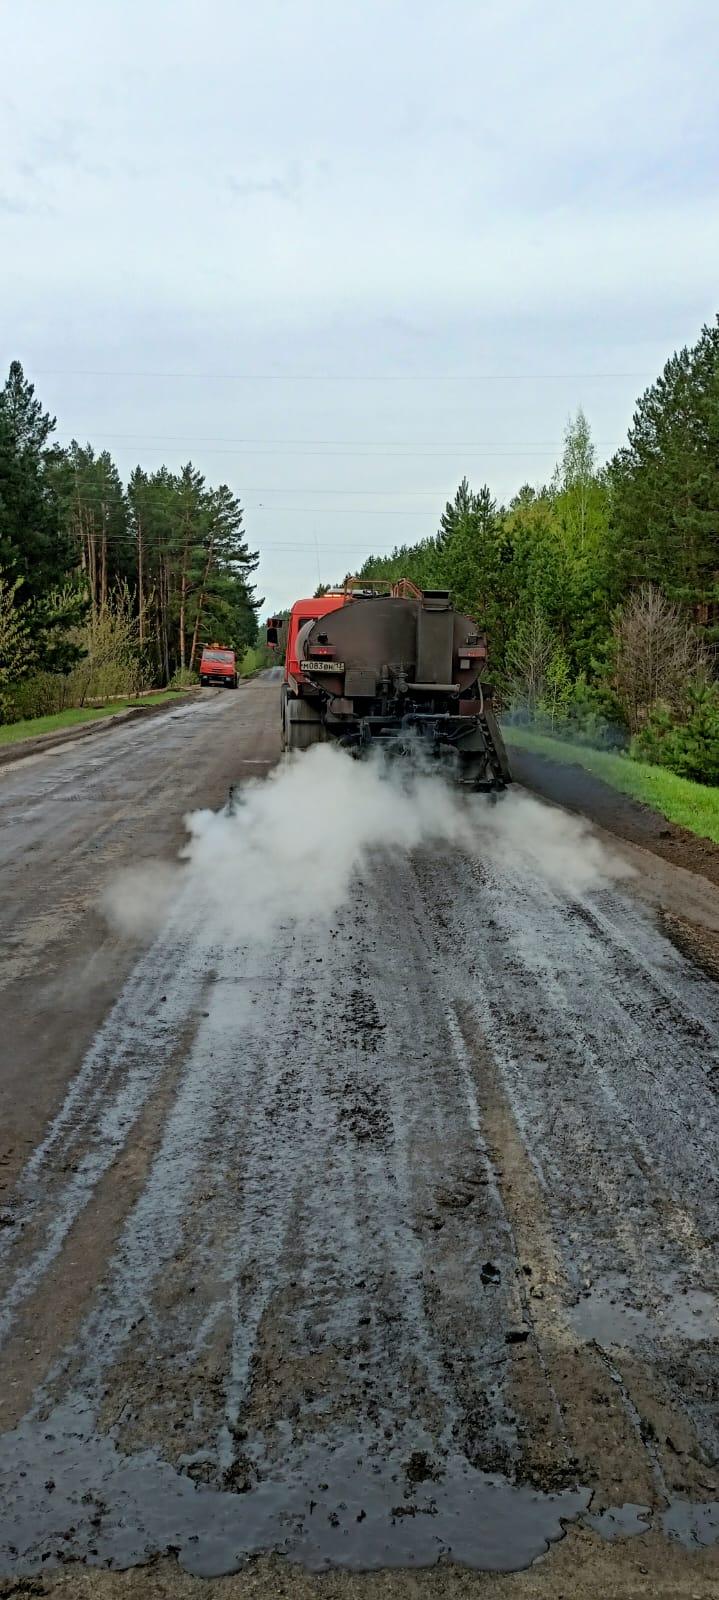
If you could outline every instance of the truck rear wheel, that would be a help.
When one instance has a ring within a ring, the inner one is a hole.
[[[316,743],[326,742],[327,732],[318,712],[303,699],[287,697],[284,702],[283,713],[283,748],[289,752],[306,750]]]

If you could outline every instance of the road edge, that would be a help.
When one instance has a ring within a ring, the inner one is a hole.
[[[30,736],[26,739],[0,747],[0,769],[37,754],[49,751],[58,746],[76,742],[93,734],[107,732],[112,728],[136,719],[145,719],[190,703],[199,696],[199,689],[179,693],[176,699],[144,706],[137,706],[71,727],[42,735]]]
[[[543,801],[558,805],[627,844],[641,847],[656,857],[719,886],[719,845],[702,835],[692,833],[668,819],[645,803],[626,795],[583,767],[567,763],[560,763],[542,754],[517,747],[510,748],[510,759],[516,782]]]

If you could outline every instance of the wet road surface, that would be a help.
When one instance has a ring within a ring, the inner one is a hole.
[[[392,1568],[447,1560],[486,1570],[523,1568],[574,1522],[604,1537],[653,1534],[712,1563],[719,1533],[717,1292],[719,987],[668,940],[632,882],[573,888],[531,869],[531,859],[446,849],[372,854],[327,926],[288,921],[273,938],[218,944],[199,932],[189,887],[158,934],[113,935],[97,901],[118,868],[176,855],[185,809],[221,803],[228,782],[263,773],[276,756],[276,685],[260,683],[20,764],[2,774],[2,1143],[0,1158],[0,1330],[3,1370],[0,1452],[0,1573],[46,1572],[73,1559],[126,1567],[171,1550],[190,1573],[230,1572],[257,1551],[278,1551],[309,1567]]]

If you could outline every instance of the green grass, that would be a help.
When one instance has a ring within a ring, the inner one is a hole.
[[[176,691],[164,690],[135,699],[113,700],[101,706],[70,708],[59,713],[20,721],[0,726],[0,745],[14,744],[30,738],[65,729],[135,707],[162,703],[176,698]]]
[[[518,726],[504,728],[504,735],[508,744],[540,754],[563,763],[582,767],[612,787],[651,807],[668,820],[719,844],[719,788],[698,784],[657,766],[634,760],[625,755],[597,750],[587,746],[576,745]]]

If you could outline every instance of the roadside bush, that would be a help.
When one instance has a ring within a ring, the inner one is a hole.
[[[134,615],[132,595],[127,585],[120,585],[103,606],[92,611],[85,626],[83,643],[86,654],[84,659],[68,676],[70,694],[74,697],[67,703],[80,706],[89,702],[118,697],[133,697],[151,686],[153,675],[138,646],[138,618]]]
[[[180,690],[192,687],[199,683],[199,676],[197,672],[188,668],[178,668],[173,675],[168,688],[175,690]]]
[[[539,716],[553,726],[569,691],[569,677],[567,662],[561,642],[550,626],[541,607],[537,603],[531,614],[519,622],[506,650],[506,695],[513,714],[519,722],[533,723]]]
[[[5,720],[11,722],[59,713],[74,704],[70,694],[67,675],[41,671],[33,674],[12,686],[10,707]]]
[[[102,608],[92,611],[81,626],[71,630],[65,635],[64,656],[71,670],[45,670],[37,664],[48,656],[44,638],[34,652],[25,654],[24,633],[15,652],[18,658],[12,679],[5,684],[0,671],[0,719],[8,722],[55,714],[66,709],[123,698],[132,698],[152,685],[154,675],[138,645],[138,619],[133,614],[132,595],[125,585],[119,587]],[[25,627],[21,609],[15,604],[15,627],[19,619]],[[3,592],[0,585],[0,610],[2,606]]]
[[[690,685],[687,692],[687,717],[678,723],[666,705],[655,706],[643,729],[632,740],[631,753],[634,757],[665,767],[681,776],[710,785],[719,785],[719,685],[700,679]]]
[[[244,678],[263,668],[266,664],[264,651],[257,647],[248,646],[243,655],[240,661],[238,670],[240,676]]]
[[[563,668],[563,658],[555,655],[547,673],[548,690],[536,704],[533,712],[526,702],[513,705],[508,715],[502,719],[509,726],[526,726],[537,732],[551,735],[564,741],[603,750],[623,750],[627,746],[628,736],[621,723],[621,715],[615,695],[602,684],[591,685],[583,672],[571,685]]]
[[[17,593],[21,585],[19,579],[12,581],[6,577],[0,568],[0,722],[15,720],[13,713],[13,698],[19,683],[33,664],[30,621],[31,613],[28,606],[17,600]]]
[[[615,687],[627,726],[633,734],[639,734],[657,706],[668,705],[677,717],[684,719],[690,686],[704,665],[703,651],[697,632],[681,610],[668,600],[656,586],[644,583],[615,614],[613,632]]]
[[[566,706],[562,736],[601,749],[624,749],[628,743],[627,734],[621,723],[621,714],[615,695],[602,683],[588,684],[585,673],[581,673],[573,685]]]

